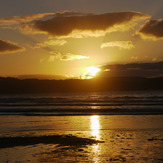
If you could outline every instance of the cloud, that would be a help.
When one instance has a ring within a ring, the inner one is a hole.
[[[87,59],[91,57],[80,55],[72,54],[68,53],[68,54],[62,56],[62,60],[70,61],[72,60],[76,60]]]
[[[101,44],[101,48],[112,47],[117,47],[121,49],[129,49],[134,48],[134,46],[132,42],[130,41],[114,41],[112,42],[108,42]]]
[[[52,55],[50,55],[49,60],[49,62],[53,62],[56,58],[57,59],[64,61],[70,61],[77,60],[86,59],[90,58],[87,56],[79,55],[68,53],[69,54],[64,54],[64,55],[57,51],[51,52]]]
[[[113,13],[95,14],[84,14],[80,13],[66,12],[59,14],[57,14],[52,18],[45,20],[38,20],[29,24],[26,24],[21,27],[21,30],[25,32],[29,32],[34,34],[37,33],[42,33],[50,35],[48,36],[59,37],[82,37],[87,36],[96,37],[100,36],[105,35],[106,32],[117,31],[123,31],[127,30],[135,25],[135,22],[143,19],[147,19],[150,17],[147,15],[143,14],[139,12],[135,12],[130,11],[126,12],[117,12]]]
[[[66,44],[68,42],[65,40],[51,40],[53,39],[46,41],[42,43],[37,43],[35,47],[33,48],[40,48],[50,46],[62,46]]]
[[[9,41],[1,40],[0,41],[0,54],[3,53],[12,53],[24,50],[24,48],[19,46],[15,43]]]
[[[3,24],[19,24],[24,23],[31,22],[35,20],[40,19],[46,16],[54,15],[54,13],[41,13],[37,14],[34,14],[22,16],[12,16],[14,17],[0,19],[0,23]]]
[[[133,77],[131,76],[144,77],[159,77],[163,75],[163,62],[152,62],[150,63],[139,63],[121,64],[117,64],[101,66],[102,71],[103,69],[103,73],[102,75],[106,76],[104,77],[121,76],[128,76]],[[110,71],[105,71],[105,70],[109,70]]]
[[[156,20],[151,20],[147,21],[143,27],[142,27],[138,33],[142,38],[148,39],[152,39],[156,40],[159,39],[163,39],[163,19],[158,19]]]

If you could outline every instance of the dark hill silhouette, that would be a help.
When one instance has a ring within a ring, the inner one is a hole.
[[[87,80],[77,79],[57,80],[51,80],[31,79],[25,79],[9,78],[11,77],[6,78],[0,77],[0,94],[14,94],[35,93],[48,93],[69,92],[78,92],[99,91],[125,91],[146,90],[163,90],[163,77],[157,78],[151,78],[131,77],[122,77],[102,78],[96,78]]]

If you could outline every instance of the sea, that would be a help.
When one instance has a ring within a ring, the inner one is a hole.
[[[7,115],[19,115],[34,116],[38,115],[42,116],[46,116],[73,115],[109,115],[138,114],[163,114],[163,91],[132,91],[124,92],[96,92],[74,93],[48,94],[32,94],[10,95],[0,95],[0,116]]]
[[[97,163],[114,162],[118,163],[125,162],[136,163],[134,162],[147,163],[163,163],[163,91],[118,91],[116,92],[90,92],[46,94],[12,94],[0,95],[0,162],[32,162],[37,163],[41,162],[72,163],[80,162]]]

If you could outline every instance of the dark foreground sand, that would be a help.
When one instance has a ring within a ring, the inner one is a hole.
[[[115,116],[73,116],[43,117],[35,117],[15,116],[15,118],[8,116],[2,116],[0,128],[1,132],[0,137],[0,162],[49,162],[62,163],[67,162],[71,163],[76,162],[86,162],[95,163],[116,162],[139,163],[143,162],[152,163],[163,163],[163,115],[117,115]]]

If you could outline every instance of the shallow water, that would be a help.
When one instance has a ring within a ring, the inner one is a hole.
[[[0,162],[62,162],[87,162],[91,163],[120,162],[159,163],[163,162],[163,91],[142,91],[140,92],[119,92],[97,93],[54,94],[42,95],[12,95],[0,96],[0,139],[4,140],[8,143],[0,143]],[[76,140],[81,145],[74,144]],[[14,143],[9,143],[14,139]],[[96,142],[96,140],[100,140],[100,142]],[[86,144],[85,141],[89,140]]]
[[[1,137],[17,137],[21,136],[25,137],[34,136],[44,136],[48,138],[49,135],[60,135],[65,137],[70,135],[79,137],[80,138],[87,138],[96,140],[100,140],[103,142],[91,144],[81,144],[81,146],[77,146],[70,143],[67,145],[59,144],[59,139],[58,141],[59,147],[56,142],[50,144],[38,143],[40,144],[22,145],[18,144],[13,147],[3,148],[0,149],[0,162],[6,162],[4,161],[12,162],[16,161],[25,162],[92,162],[148,162],[163,162],[163,115],[105,115],[101,116],[95,115],[93,116],[46,116],[42,117],[38,116],[2,116],[1,122]],[[67,137],[66,142],[71,141]]]

